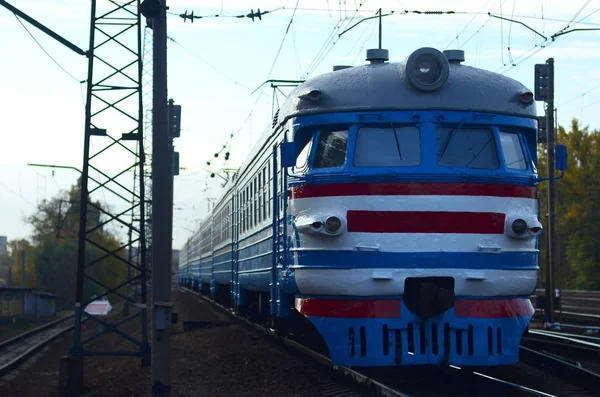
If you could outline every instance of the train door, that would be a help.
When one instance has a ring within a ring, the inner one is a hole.
[[[279,287],[279,279],[287,267],[288,251],[289,247],[288,240],[288,218],[287,209],[288,193],[287,189],[288,177],[286,168],[281,166],[282,162],[281,145],[275,145],[273,148],[272,175],[273,203],[272,201],[273,226],[273,252],[271,288],[271,315],[275,317],[285,317],[289,311],[289,305],[286,298]]]

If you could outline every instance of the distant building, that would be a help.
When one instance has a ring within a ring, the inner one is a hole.
[[[9,268],[8,263],[2,263],[2,259],[0,257],[0,286],[5,286],[9,284],[9,280],[11,277]],[[7,236],[0,236],[0,255],[7,253],[8,248],[7,245]]]
[[[7,236],[0,236],[0,254],[5,253],[6,253],[8,249],[7,242]]]
[[[172,250],[172,283],[174,284],[178,284],[179,280],[179,258],[180,250]]]

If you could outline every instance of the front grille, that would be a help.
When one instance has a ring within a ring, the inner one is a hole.
[[[475,353],[475,331],[473,325],[469,324],[467,330],[452,329],[449,323],[430,322],[430,336],[427,335],[427,323],[421,322],[410,323],[405,329],[390,329],[389,324],[383,324],[381,329],[382,335],[383,355],[388,357],[392,348],[396,356],[409,355],[424,355],[431,354],[435,356],[455,354],[459,356],[467,355],[472,357]],[[502,355],[502,328],[489,326],[487,330],[487,354],[491,356],[496,355]],[[363,333],[361,326],[361,342]],[[406,343],[404,347],[403,337]]]

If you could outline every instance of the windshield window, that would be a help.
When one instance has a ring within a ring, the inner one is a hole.
[[[436,134],[437,148],[437,160],[439,165],[451,167],[464,167],[482,169],[494,169],[498,168],[499,164],[496,147],[494,141],[494,136],[492,131],[488,129],[460,129],[444,127],[439,127]]]
[[[348,136],[348,130],[343,130],[339,131],[325,131],[321,132],[314,165],[314,168],[321,168],[340,167],[345,164]]]
[[[500,140],[504,156],[505,163],[507,168],[512,169],[524,170],[527,168],[524,156],[518,135],[514,133],[500,132]]]
[[[312,139],[307,141],[304,145],[304,147],[298,155],[296,159],[295,171],[301,171],[305,170],[307,165],[311,147]]]
[[[420,137],[420,132],[418,127],[412,127],[380,128],[360,128],[358,131],[354,160],[354,166],[379,167],[406,166],[415,166],[421,164]]]

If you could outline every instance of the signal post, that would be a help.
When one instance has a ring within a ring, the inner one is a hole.
[[[545,116],[541,122],[546,124],[538,129],[543,133],[545,128],[545,139],[547,147],[547,172],[548,192],[547,233],[547,251],[545,271],[545,300],[546,320],[549,324],[554,322],[555,299],[554,286],[554,269],[556,265],[557,257],[556,247],[555,206],[555,141],[554,116],[554,58],[549,58],[545,64],[535,64],[535,88],[534,93],[536,101],[543,101],[546,103]]]

